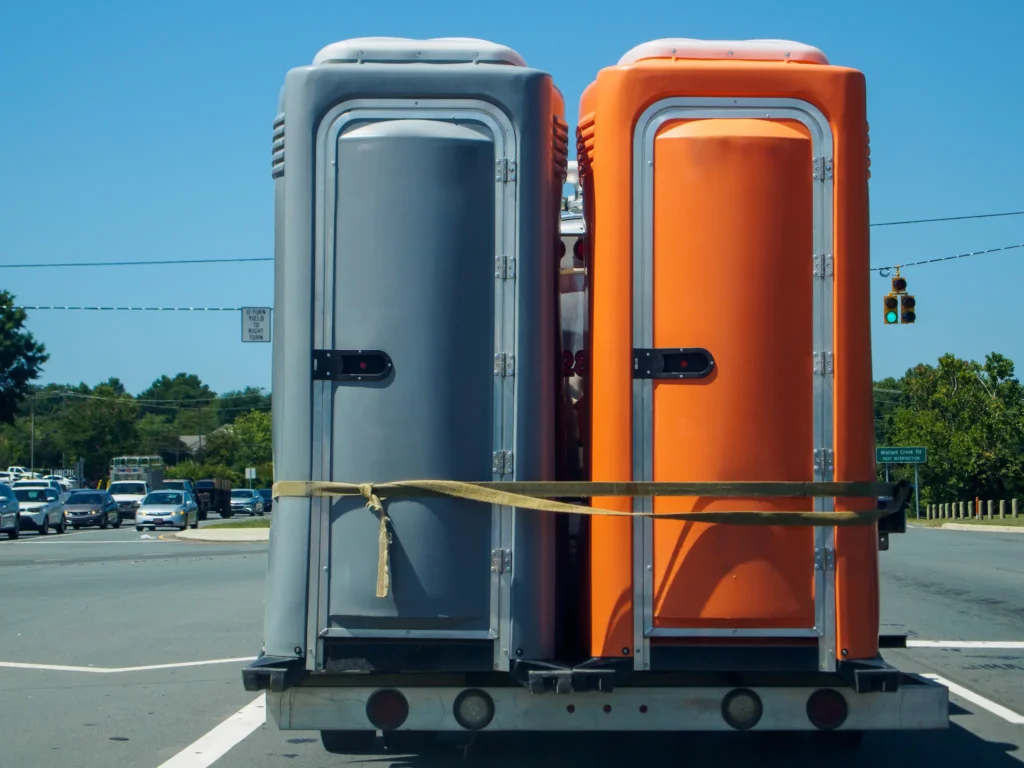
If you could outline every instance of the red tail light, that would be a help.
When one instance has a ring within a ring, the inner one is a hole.
[[[366,714],[371,724],[382,731],[393,730],[403,725],[409,715],[409,706],[405,697],[398,691],[390,689],[378,691],[371,695],[366,705]]]
[[[806,712],[811,723],[817,728],[824,730],[832,730],[841,726],[846,720],[848,713],[848,707],[845,699],[841,693],[833,689],[819,689],[810,696],[807,703]]]

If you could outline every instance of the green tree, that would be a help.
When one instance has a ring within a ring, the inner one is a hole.
[[[206,438],[202,454],[202,463],[206,464],[230,466],[236,469],[239,463],[238,458],[239,441],[230,424],[213,432]]]
[[[169,407],[177,407],[201,409],[211,409],[211,402],[217,395],[196,374],[178,373],[173,378],[164,375],[157,379],[137,397],[141,401],[149,401],[140,403],[142,413],[151,413],[159,415],[167,415]]]
[[[237,440],[237,460],[241,465],[240,469],[247,467],[256,467],[271,461],[272,457],[272,447],[271,414],[267,411],[252,410],[237,418],[231,428]]]
[[[166,462],[177,462],[181,456],[182,450],[179,439],[179,432],[177,424],[171,416],[152,413],[144,413],[137,422],[136,429],[138,437],[137,450],[141,454],[162,456]]]
[[[71,458],[85,460],[87,478],[103,478],[108,471],[110,459],[114,456],[137,452],[138,436],[136,429],[139,407],[118,379],[112,378],[93,389],[88,395],[68,398],[68,407],[61,420],[62,442]]]
[[[238,416],[250,410],[270,410],[270,395],[261,388],[249,386],[243,389],[226,392],[219,396],[216,403],[218,421],[220,425],[232,423]]]
[[[12,424],[18,412],[19,403],[29,394],[30,383],[38,377],[44,364],[49,358],[44,345],[36,341],[32,334],[23,328],[27,315],[25,310],[15,307],[13,295],[6,291],[0,291],[0,423]]]
[[[1024,488],[1024,391],[1015,376],[1013,363],[1003,355],[991,353],[982,364],[945,354],[935,366],[921,364],[907,372],[900,383],[897,407],[883,417],[889,445],[921,445],[929,448],[928,463],[919,467],[923,501],[939,501],[972,498],[1007,498]],[[892,469],[894,477],[908,479],[913,475],[913,467],[895,465]]]

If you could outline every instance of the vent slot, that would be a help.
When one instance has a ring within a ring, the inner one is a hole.
[[[285,127],[285,115],[282,113],[275,118],[273,125],[272,152],[272,157],[271,174],[273,179],[277,179],[284,176]]]

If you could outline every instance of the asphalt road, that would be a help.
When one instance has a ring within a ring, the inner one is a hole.
[[[350,764],[406,766],[453,765],[452,757],[432,760],[378,754],[348,759],[324,753],[316,733],[278,731],[272,722],[260,725],[212,764],[209,744],[194,744],[213,729],[261,713],[252,707],[237,714],[260,697],[242,690],[239,668],[260,650],[267,545],[194,543],[147,537],[130,527],[115,531],[89,530],[42,538],[28,532],[18,541],[0,540],[0,765],[98,768],[153,766],[238,768],[300,765],[312,768]],[[885,654],[905,671],[933,673],[1020,714],[1024,709],[1024,534],[981,534],[913,529],[882,555],[883,631],[906,631],[913,641],[1017,641],[1017,649],[914,647]],[[1017,766],[1024,762],[1024,725],[1013,724],[976,702],[954,694],[949,732],[869,734],[859,753],[824,755],[809,739],[791,743],[735,735],[618,739],[601,736],[572,745],[549,738],[500,740],[483,746],[479,763],[489,766],[620,766],[626,761],[651,766],[714,766],[746,760],[759,766],[850,765],[944,766],[969,764],[971,768]],[[58,665],[56,669],[14,667],[10,664]]]

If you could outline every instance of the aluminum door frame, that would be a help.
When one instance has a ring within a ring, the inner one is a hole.
[[[316,349],[334,348],[335,221],[338,141],[350,125],[391,120],[416,119],[475,124],[488,130],[495,150],[495,169],[506,160],[519,162],[517,139],[513,125],[498,107],[476,99],[354,99],[340,103],[324,115],[317,130],[315,157],[314,268],[313,344]],[[510,661],[498,649],[511,635],[511,572],[491,571],[490,619],[489,630],[460,632],[456,630],[353,630],[328,627],[331,497],[311,498],[307,611],[307,670],[324,669],[324,639],[338,637],[446,639],[494,639],[495,668]],[[313,381],[312,410],[313,426],[311,480],[331,480],[334,381]],[[494,264],[508,256],[518,261],[517,215],[517,187],[514,174],[505,180],[496,172]],[[495,273],[494,349],[489,356],[517,347],[516,307],[518,302],[518,282]],[[515,450],[515,377],[494,377],[493,451]],[[514,549],[513,508],[493,505],[491,549]],[[505,476],[494,471],[491,481],[501,481]]]
[[[635,124],[633,142],[633,348],[652,348],[653,344],[653,266],[654,142],[660,128],[670,121],[685,119],[759,119],[797,121],[807,128],[812,140],[813,180],[813,253],[808,255],[808,269],[813,273],[813,371],[813,396],[814,452],[808,459],[816,482],[832,482],[834,465],[833,294],[831,259],[833,244],[833,137],[829,121],[817,107],[803,100],[784,98],[675,97],[663,99],[646,108]],[[836,617],[834,527],[821,526],[814,529],[814,572],[815,626],[811,628],[773,629],[654,629],[653,519],[637,517],[633,522],[633,563],[634,669],[650,670],[650,637],[768,637],[817,638],[820,671],[835,671]],[[632,394],[632,474],[635,481],[653,480],[653,380],[634,378]],[[815,498],[814,512],[834,512],[834,498]],[[652,497],[634,498],[633,511],[652,513]]]

